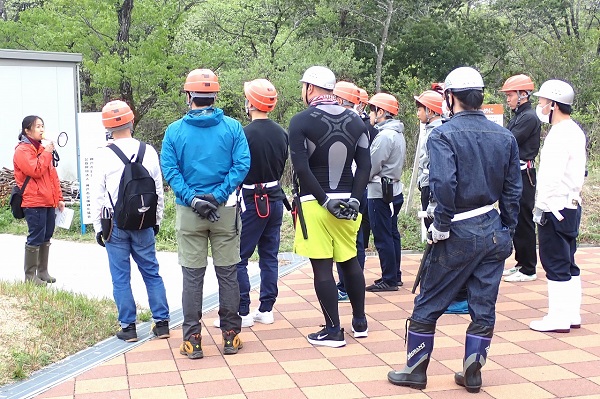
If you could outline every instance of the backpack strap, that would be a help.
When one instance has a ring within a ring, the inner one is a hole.
[[[27,176],[21,188],[21,195],[23,195],[26,187],[31,178],[31,176]]]
[[[111,144],[107,147],[109,148],[119,157],[124,164],[127,164],[131,162],[132,161],[128,158],[127,157],[118,146],[114,144]]]
[[[146,147],[146,143],[141,141],[140,140],[140,144],[137,156],[136,162],[141,163],[143,162],[144,154],[145,156]]]

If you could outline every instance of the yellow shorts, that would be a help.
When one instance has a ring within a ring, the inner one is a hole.
[[[294,243],[294,252],[302,256],[314,259],[327,259],[332,258],[337,262],[343,262],[357,256],[356,239],[362,216],[360,213],[356,221],[350,220],[338,219],[334,216],[325,208],[320,205],[316,200],[308,201],[302,203],[302,209],[307,229],[308,239],[304,239],[299,221],[297,222],[296,227]]]

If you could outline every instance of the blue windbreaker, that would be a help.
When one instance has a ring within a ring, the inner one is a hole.
[[[164,177],[176,195],[176,203],[189,206],[195,195],[212,194],[219,203],[224,203],[228,198],[242,182],[250,169],[250,154],[248,144],[241,125],[238,121],[225,115],[220,108],[211,108],[196,110],[191,110],[182,118],[170,124],[166,130],[162,144],[161,159],[161,164]]]

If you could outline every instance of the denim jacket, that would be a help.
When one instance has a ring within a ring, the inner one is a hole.
[[[498,200],[502,224],[512,231],[516,228],[522,185],[517,141],[510,131],[488,120],[481,111],[464,111],[456,114],[447,122],[433,130],[427,141],[427,148],[430,158],[430,188],[437,205],[434,214],[434,227],[440,231],[450,231],[451,219],[455,214],[494,204]]]

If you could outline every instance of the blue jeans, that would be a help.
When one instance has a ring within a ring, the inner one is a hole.
[[[495,323],[495,306],[505,261],[512,254],[512,240],[508,228],[502,225],[499,214],[495,209],[485,214],[451,224],[449,239],[434,244],[426,260],[420,287],[420,293],[415,299],[415,304],[411,318],[419,323],[434,324],[456,297],[461,288],[466,284],[468,298],[469,312],[473,323],[492,328]]]
[[[34,246],[39,246],[46,242],[50,241],[55,229],[55,208],[49,207],[38,207],[34,208],[23,208],[25,217],[28,227],[27,245]]]
[[[250,284],[247,270],[248,260],[258,246],[259,263],[261,280],[260,291],[260,302],[259,311],[264,312],[271,311],[278,295],[278,254],[280,242],[280,229],[282,224],[283,210],[283,201],[275,201],[270,203],[270,213],[268,217],[264,218],[259,217],[254,203],[247,203],[245,211],[241,214],[242,226],[240,241],[240,254],[241,260],[237,265],[237,276],[240,294],[239,315],[247,315],[250,310]]]
[[[382,198],[368,199],[368,206],[369,218],[375,246],[378,252],[382,273],[382,281],[393,286],[397,285],[401,280],[400,259],[401,261],[401,239],[397,224],[398,220],[398,215],[403,203],[403,194],[399,194],[393,198],[393,213],[389,204],[384,202]]]
[[[580,206],[576,209],[571,209],[565,208],[560,211],[564,218],[562,221],[558,221],[554,215],[550,212],[545,212],[546,222],[544,226],[538,226],[539,247],[540,259],[548,280],[557,281],[569,281],[571,277],[580,275],[580,268],[576,265],[574,256],[577,248],[577,239],[582,210]]]
[[[105,243],[108,256],[109,264],[113,287],[113,296],[117,306],[119,323],[124,327],[136,321],[136,307],[131,288],[131,273],[130,254],[137,264],[145,284],[148,296],[148,300],[154,321],[169,320],[169,311],[164,284],[162,278],[159,274],[159,265],[156,258],[154,233],[152,228],[140,230],[122,230],[114,226],[109,240]]]

